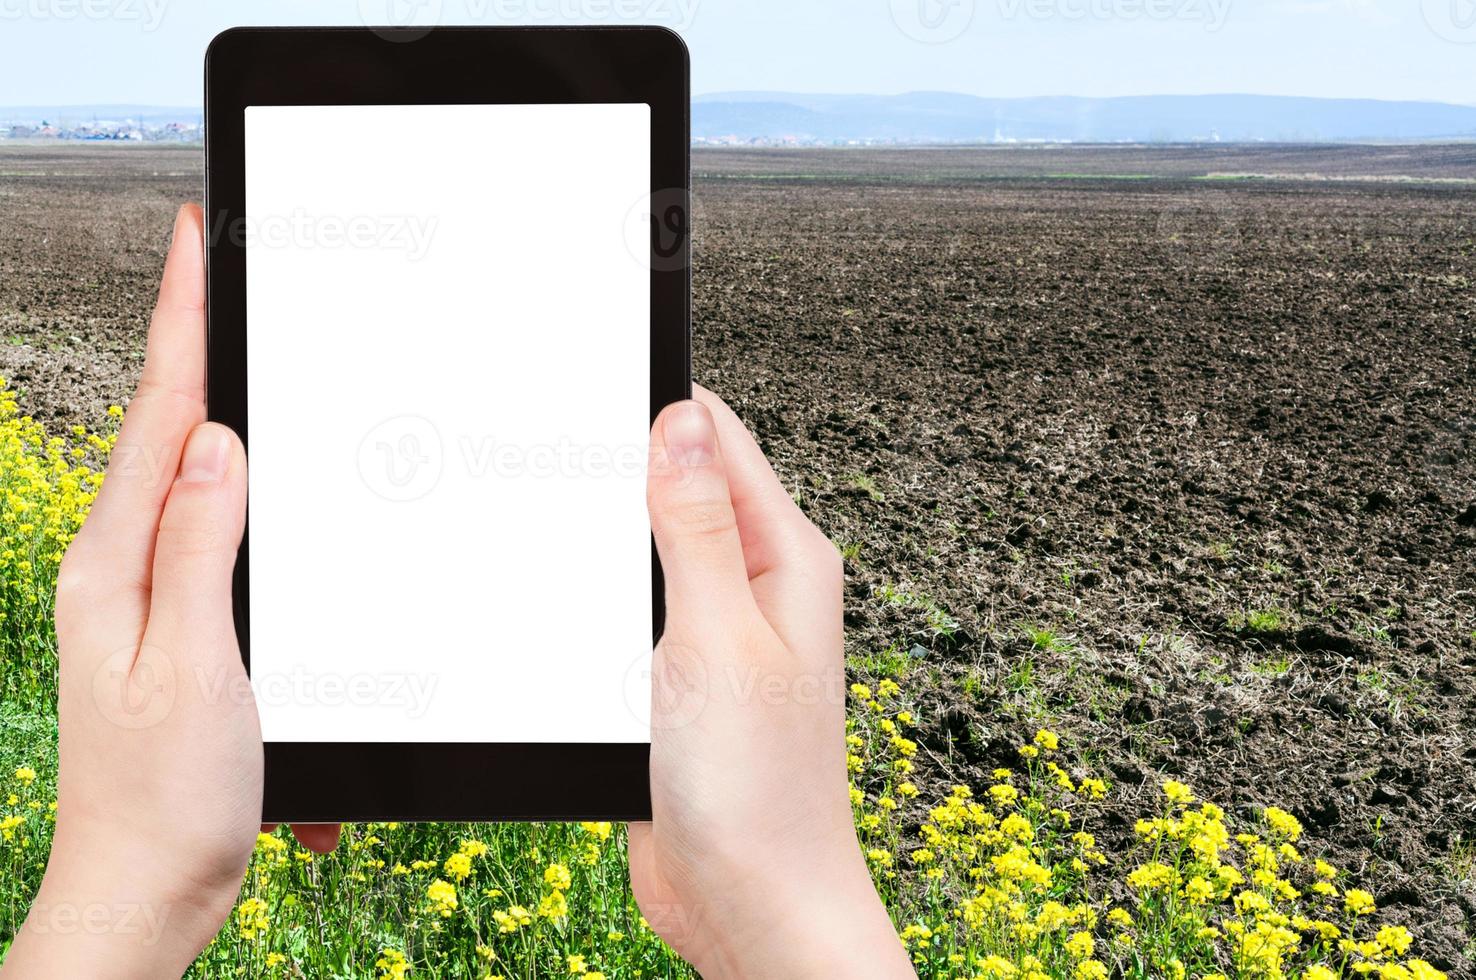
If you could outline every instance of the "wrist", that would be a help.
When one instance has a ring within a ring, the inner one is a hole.
[[[915,976],[885,908],[876,893],[868,871],[851,836],[851,845],[823,861],[810,860],[740,883],[733,878],[719,914],[700,917],[689,957],[703,976],[713,978],[786,976],[798,978],[839,976],[887,978]]]
[[[104,856],[72,854],[56,847],[39,890],[7,958],[5,978],[68,976],[118,978],[180,976],[213,938],[230,913],[238,888],[202,883],[186,875],[170,881],[173,863],[156,855],[134,854],[131,860],[120,860],[118,851]]]

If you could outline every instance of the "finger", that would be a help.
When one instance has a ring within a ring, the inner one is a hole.
[[[216,423],[205,423],[189,434],[177,477],[172,486],[159,523],[146,642],[196,666],[225,668],[232,675],[242,668],[236,639],[232,607],[232,576],[245,522],[246,488],[246,461],[243,447],[233,431]]]
[[[339,843],[341,828],[340,824],[292,824],[291,829],[298,842],[309,851],[320,854],[328,854],[335,850]]]
[[[648,502],[654,535],[665,578],[668,622],[725,614],[748,614],[755,611],[717,433],[709,410],[697,402],[687,401],[667,407],[653,428],[653,463],[648,484]]]
[[[778,479],[759,446],[735,413],[716,394],[694,385],[694,397],[711,411],[723,451],[727,476],[752,593],[761,613],[791,650],[830,649],[842,626],[838,611],[841,602],[842,574],[838,550],[806,517]],[[826,595],[826,603],[816,603],[816,595]]]
[[[149,335],[143,377],[126,415],[99,496],[69,553],[60,588],[59,615],[66,630],[96,629],[96,636],[77,635],[83,646],[105,657],[121,644],[138,641],[147,618],[155,536],[161,512],[177,470],[180,449],[191,429],[204,419],[205,289],[202,218],[198,207],[187,206],[179,212]],[[86,609],[87,616],[66,616],[67,605]]]

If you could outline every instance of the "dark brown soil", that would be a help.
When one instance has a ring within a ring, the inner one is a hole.
[[[697,153],[696,372],[750,423],[803,506],[849,555],[849,652],[859,677],[901,665],[927,705],[923,743],[933,779],[968,778],[1010,760],[1017,741],[1047,723],[1122,789],[1108,820],[1120,840],[1168,772],[1235,812],[1275,803],[1296,813],[1333,860],[1366,876],[1383,906],[1418,932],[1421,954],[1456,976],[1476,973],[1476,372],[1476,146],[1115,148]],[[200,151],[0,147],[0,369],[48,421],[92,421],[130,388],[175,203],[200,196]],[[1275,174],[1297,179],[1195,180],[1209,174]]]

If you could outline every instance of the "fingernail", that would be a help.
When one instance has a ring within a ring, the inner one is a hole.
[[[205,425],[194,430],[187,441],[178,478],[180,483],[195,484],[207,484],[218,483],[224,478],[229,458],[229,443],[226,432],[217,426]]]
[[[179,240],[181,227],[184,223],[186,211],[186,206],[181,206],[177,211],[175,220],[171,234],[171,249]]]
[[[669,410],[664,420],[663,435],[668,456],[679,467],[690,469],[710,464],[716,457],[716,435],[710,415],[706,409],[696,402],[685,402]]]

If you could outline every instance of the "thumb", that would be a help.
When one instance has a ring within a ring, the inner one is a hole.
[[[666,584],[666,602],[669,620],[698,613],[747,612],[756,608],[748,582],[743,551],[717,431],[709,410],[698,402],[686,401],[667,407],[654,425],[652,465],[648,483],[648,503],[654,535]]]
[[[187,439],[176,480],[170,489],[161,518],[154,555],[149,631],[168,648],[194,657],[216,651],[237,653],[232,607],[232,576],[245,524],[246,484],[246,460],[243,446],[233,431],[214,422],[196,426]]]

